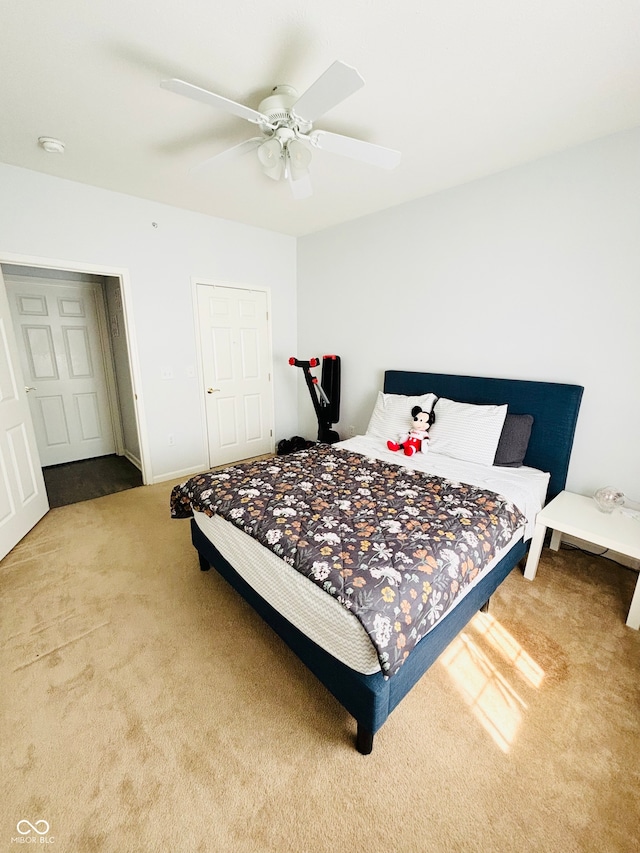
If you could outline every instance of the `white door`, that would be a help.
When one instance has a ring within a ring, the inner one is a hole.
[[[197,291],[203,377],[210,467],[226,464],[273,451],[273,409],[271,375],[271,352],[266,292],[247,289],[198,284]]]
[[[20,366],[11,315],[2,277],[0,271],[0,560],[4,557],[48,511],[49,506]]]
[[[41,462],[43,466],[53,465],[116,453],[98,317],[98,300],[101,296],[100,285],[83,282],[44,281],[7,277],[6,284],[18,345]]]

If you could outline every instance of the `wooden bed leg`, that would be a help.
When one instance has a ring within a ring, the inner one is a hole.
[[[210,569],[210,565],[208,561],[199,553],[198,554],[199,558],[200,570],[203,571],[209,571]]]
[[[487,613],[489,609],[489,605],[490,599],[486,599],[488,600],[480,607],[480,612]]]
[[[358,722],[357,727],[356,747],[359,753],[363,755],[369,755],[372,751],[374,734],[367,730]]]

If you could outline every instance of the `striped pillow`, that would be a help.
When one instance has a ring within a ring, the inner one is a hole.
[[[430,430],[429,451],[484,465],[493,465],[498,444],[507,413],[507,405],[477,405],[457,402],[441,397],[435,405],[435,421]]]
[[[378,392],[377,400],[366,431],[367,435],[387,440],[396,440],[399,435],[408,433],[413,425],[411,411],[414,406],[419,406],[425,411],[431,411],[437,398],[434,394],[430,393],[418,396],[408,396]]]

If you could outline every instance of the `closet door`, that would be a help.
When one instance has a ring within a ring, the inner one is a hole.
[[[198,284],[197,288],[200,335],[209,454],[209,463],[211,467],[273,452],[273,410],[269,324],[267,310],[267,294],[263,291],[223,286]]]

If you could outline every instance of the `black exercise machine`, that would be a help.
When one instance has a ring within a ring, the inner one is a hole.
[[[340,440],[339,434],[330,427],[339,421],[340,401],[340,357],[335,355],[325,355],[322,359],[321,381],[310,373],[311,369],[319,366],[320,362],[318,358],[312,358],[306,362],[293,357],[289,358],[289,364],[302,369],[318,421],[318,442],[331,444]]]

